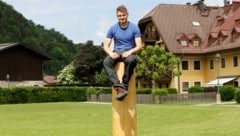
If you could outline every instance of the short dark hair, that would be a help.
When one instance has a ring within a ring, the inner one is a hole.
[[[128,14],[127,8],[123,5],[121,5],[117,7],[116,12],[120,11],[121,12],[127,13]]]

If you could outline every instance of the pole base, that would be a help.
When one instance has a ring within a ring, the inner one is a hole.
[[[216,102],[217,104],[221,104],[221,98],[220,93],[217,93],[216,96]]]

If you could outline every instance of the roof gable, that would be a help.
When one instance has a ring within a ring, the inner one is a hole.
[[[187,35],[186,35],[183,33],[179,34],[176,35],[176,40],[179,40],[188,39]]]
[[[215,39],[216,38],[218,37],[219,33],[220,32],[211,32],[210,35],[210,37]]]
[[[240,8],[239,8],[233,13],[234,14],[228,17],[226,15],[225,19],[226,18],[224,23],[218,28],[218,31],[225,30],[232,30],[230,29],[234,28],[235,24],[235,20],[236,20],[240,19]]]
[[[238,26],[234,27],[233,31],[234,30],[238,33],[240,33],[240,26]]]
[[[50,58],[46,55],[37,51],[33,50],[35,49],[29,48],[20,43],[3,43],[5,44],[0,44],[0,53],[4,51],[8,50],[15,47],[20,46],[28,50],[29,50],[41,58],[45,60],[49,60]]]

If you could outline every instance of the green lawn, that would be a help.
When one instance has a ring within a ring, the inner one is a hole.
[[[0,105],[0,136],[111,136],[112,132],[112,117],[111,104],[104,104],[82,103],[78,102],[74,103],[51,103],[29,104]],[[236,136],[240,134],[239,123],[240,125],[240,105],[224,105],[200,106],[168,104],[162,105],[137,105],[137,136]]]

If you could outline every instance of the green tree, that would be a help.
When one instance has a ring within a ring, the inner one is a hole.
[[[57,80],[59,84],[65,84],[63,85],[72,84],[76,84],[80,82],[81,81],[77,81],[75,74],[76,76],[76,69],[72,64],[68,64],[70,65],[67,65],[64,69],[60,71],[57,77]]]
[[[76,66],[77,73],[77,77],[83,82],[91,83],[95,83],[95,81],[94,77],[96,72],[100,72],[102,70],[103,66],[103,59],[105,58],[105,54],[103,50],[100,46],[94,46],[93,43],[89,42],[87,42],[87,44],[79,46],[79,51],[76,57],[73,62],[74,66],[75,68]]]
[[[95,72],[95,76],[94,79],[95,77],[95,82],[104,86],[110,86],[110,82],[106,72],[104,68],[103,68],[99,74],[99,72]]]
[[[180,75],[180,71],[177,68],[180,62],[180,59],[176,57],[171,53],[168,52],[163,48],[158,45],[153,46],[149,45],[147,47],[138,54],[138,64],[136,68],[136,71],[137,77],[143,77],[149,80],[151,80],[153,90],[154,89],[156,88],[156,82],[162,78],[167,76],[169,77],[178,76]]]

